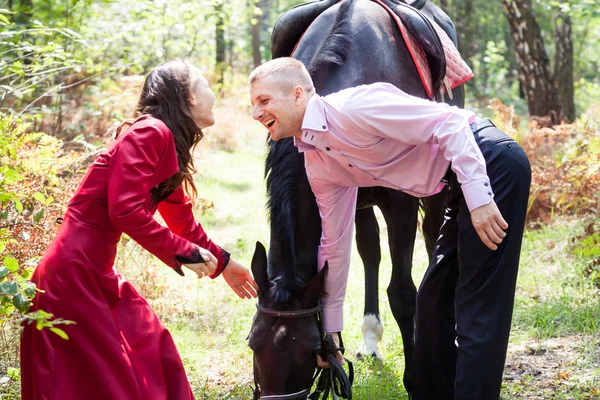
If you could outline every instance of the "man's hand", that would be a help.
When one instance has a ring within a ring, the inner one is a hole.
[[[317,354],[317,366],[320,368],[329,368],[331,364],[327,361],[323,360],[323,359],[320,354]],[[338,348],[340,347],[340,342],[338,333],[335,332],[330,334],[332,335],[335,345],[335,347]],[[344,365],[345,363],[344,357],[343,357],[342,353],[338,350],[336,353],[336,358],[340,365]]]
[[[201,263],[184,263],[185,266],[193,271],[197,274],[198,278],[203,278],[204,276],[208,276],[212,275],[215,271],[218,265],[218,261],[214,255],[209,251],[203,248],[198,247],[201,257],[205,261]]]
[[[505,231],[508,227],[507,223],[503,218],[495,202],[492,200],[491,202],[483,206],[481,206],[471,211],[471,215],[472,223],[483,243],[492,250],[497,250],[498,246],[506,235]]]
[[[226,267],[223,271],[222,274],[225,280],[234,292],[241,298],[248,298],[246,299],[257,298],[258,286],[252,277],[249,270],[231,258]]]

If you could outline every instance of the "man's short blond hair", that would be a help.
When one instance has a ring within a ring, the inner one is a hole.
[[[307,93],[314,92],[314,86],[310,75],[302,62],[292,58],[287,57],[283,57],[268,61],[253,70],[249,77],[249,85],[266,77],[273,77],[277,79],[277,84],[282,91],[291,92],[297,86],[302,86]]]

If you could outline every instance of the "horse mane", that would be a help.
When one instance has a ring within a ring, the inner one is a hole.
[[[270,297],[280,304],[288,301],[295,289],[296,266],[297,262],[295,247],[295,240],[296,222],[294,217],[296,210],[296,197],[297,187],[295,183],[301,178],[297,164],[297,151],[293,145],[293,139],[288,138],[280,141],[269,140],[269,150],[265,165],[265,173],[267,193],[267,210],[270,221],[271,235],[279,239],[281,244],[278,248],[281,259],[286,260],[282,274],[278,276],[276,284],[272,288]]]
[[[271,289],[269,297],[278,303],[288,302],[297,287],[297,258],[295,246],[296,240],[297,222],[295,218],[297,212],[298,190],[304,168],[299,168],[298,164],[301,160],[291,138],[278,141],[270,140],[268,153],[265,165],[265,172],[267,195],[267,210],[270,221],[271,237],[276,237],[279,241],[277,248],[277,258],[285,261],[281,271],[277,276],[268,277],[275,282]],[[351,46],[351,39],[350,20],[352,16],[350,9],[352,0],[348,0],[341,3],[335,22],[331,30],[308,69],[316,87],[323,87],[314,78],[318,76],[324,76],[330,66],[341,65],[345,62]]]
[[[311,76],[316,87],[322,87],[322,80],[330,67],[341,65],[345,62],[352,45],[351,38],[351,22],[352,14],[349,9],[353,4],[353,0],[349,0],[341,3],[334,23],[330,32],[308,67],[308,71]]]

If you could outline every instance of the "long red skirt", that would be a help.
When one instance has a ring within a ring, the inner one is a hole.
[[[124,278],[113,269],[120,232],[112,231],[108,224],[93,225],[82,222],[69,211],[56,238],[33,275],[32,279],[44,293],[39,293],[34,300],[33,310],[39,309],[52,313],[55,317],[75,321],[76,325],[60,326],[70,338],[65,340],[47,329],[39,331],[31,324],[24,328],[21,344],[22,399],[83,400],[129,400],[194,399],[177,349],[169,332],[160,322],[148,304]]]

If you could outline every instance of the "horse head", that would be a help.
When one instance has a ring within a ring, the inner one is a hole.
[[[313,378],[316,367],[316,356],[321,350],[323,332],[320,317],[319,299],[322,295],[325,277],[328,269],[327,265],[304,286],[293,291],[288,300],[283,303],[276,300],[277,287],[281,277],[269,278],[267,270],[267,258],[265,249],[261,243],[257,243],[251,266],[254,277],[259,287],[257,309],[248,339],[249,345],[253,352],[253,369],[256,386],[255,399],[266,398],[274,399],[280,397],[285,399],[306,398],[313,383]]]

